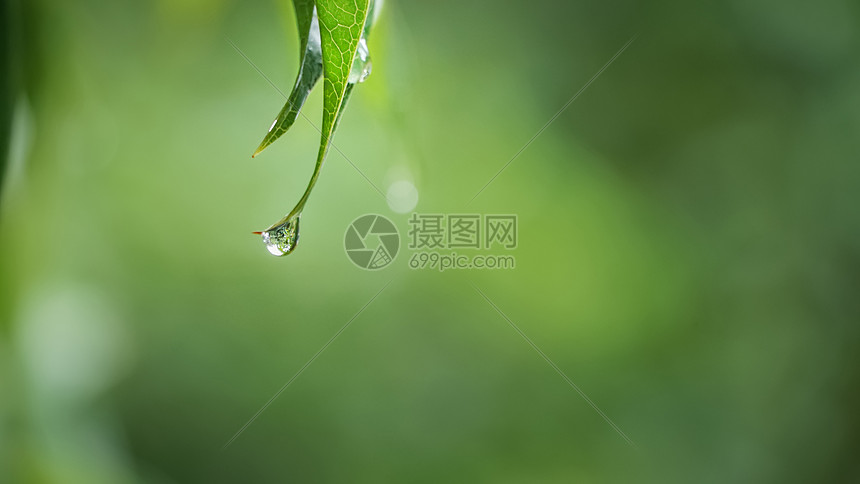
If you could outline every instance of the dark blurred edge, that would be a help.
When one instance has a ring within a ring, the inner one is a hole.
[[[16,95],[20,87],[20,59],[19,55],[20,25],[20,15],[19,0],[1,0],[3,5],[0,11],[3,26],[0,38],[0,65],[2,65],[3,74],[0,78],[0,194],[2,194],[8,162],[12,121]]]

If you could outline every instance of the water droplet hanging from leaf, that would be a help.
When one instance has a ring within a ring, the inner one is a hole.
[[[295,121],[309,93],[322,75],[324,79],[324,102],[320,144],[314,171],[304,194],[290,213],[267,229],[260,233],[272,255],[286,255],[294,250],[298,239],[298,219],[316,183],[334,133],[343,113],[347,101],[357,83],[364,82],[369,75],[372,67],[367,42],[367,38],[381,6],[382,0],[293,0],[300,37],[300,66],[295,85],[285,105],[273,123],[254,155],[258,154],[287,131]]]
[[[295,249],[299,236],[299,225],[300,215],[294,215],[276,226],[271,228],[260,234],[270,253],[276,256],[283,256],[289,254]]]

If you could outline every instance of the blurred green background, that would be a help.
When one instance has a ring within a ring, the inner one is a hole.
[[[515,213],[520,219],[516,269],[504,271],[412,271],[406,253],[382,272],[359,271],[342,252],[346,225],[365,212],[387,215],[406,233],[408,214],[396,214],[343,156],[332,150],[302,220],[302,239],[295,254],[276,260],[250,232],[268,226],[292,207],[309,179],[320,134],[304,119],[259,158],[249,157],[285,100],[232,48],[231,40],[282,90],[290,89],[297,66],[297,36],[289,2],[220,0],[98,1],[8,0],[4,3],[3,142],[7,156],[0,220],[0,483],[427,482],[549,483],[586,482],[858,482],[860,279],[860,5],[851,1],[595,1],[478,2],[387,0],[370,45],[374,74],[355,90],[334,143],[382,191],[398,180],[411,180],[419,190],[419,213]],[[480,287],[639,447],[631,448],[471,287]],[[224,451],[221,446],[388,281],[389,285],[327,350]],[[638,31],[640,37],[470,205],[468,200]],[[314,124],[321,118],[321,84],[304,109]]]

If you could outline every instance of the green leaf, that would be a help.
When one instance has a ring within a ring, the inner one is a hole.
[[[369,8],[362,32],[361,38],[365,39],[365,42],[368,39],[374,23],[379,13],[383,0],[370,0],[369,4]],[[336,131],[348,100],[355,85],[354,83],[348,83],[345,93],[336,117],[332,131],[332,135]]]
[[[318,178],[321,167],[327,153],[336,124],[340,117],[342,106],[346,97],[349,76],[368,14],[370,0],[316,0],[323,60],[324,96],[323,115],[320,144],[314,172],[306,191],[292,213],[300,213],[304,206]]]
[[[261,143],[252,156],[253,158],[287,131],[293,125],[309,94],[321,76],[323,69],[322,53],[319,35],[318,21],[313,0],[293,0],[300,40],[300,65],[295,84],[287,101],[268,131]]]
[[[333,135],[342,116],[346,103],[356,84],[363,81],[369,72],[370,64],[369,54],[366,49],[366,40],[383,0],[316,0],[315,7],[309,9],[307,0],[294,0],[300,32],[309,32],[302,36],[303,54],[300,71],[297,82],[288,102],[258,149],[258,153],[282,134],[292,125],[308,94],[319,77],[319,72],[309,69],[305,74],[305,68],[316,66],[314,54],[320,52],[324,84],[324,103],[320,145],[313,174],[303,195],[291,212],[260,234],[274,255],[285,255],[293,251],[298,238],[299,217],[317,181]],[[355,60],[360,43],[362,47],[361,61]]]

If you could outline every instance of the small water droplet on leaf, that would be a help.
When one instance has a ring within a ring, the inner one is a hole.
[[[289,254],[295,249],[299,236],[299,215],[297,214],[288,218],[279,224],[261,233],[261,237],[266,245],[267,249],[272,255],[279,256],[283,256]]]
[[[364,82],[371,73],[372,71],[372,64],[367,44],[365,38],[362,37],[359,41],[354,60],[347,82],[351,84],[360,83]]]

